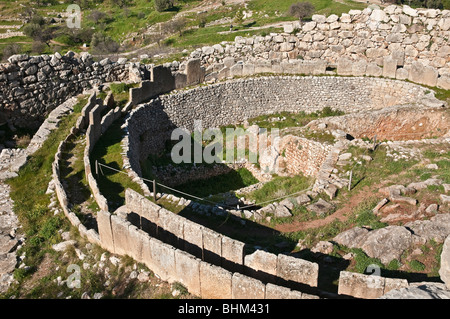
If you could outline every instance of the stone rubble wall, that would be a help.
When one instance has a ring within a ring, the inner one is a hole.
[[[32,56],[24,55],[15,55],[10,57],[7,63],[0,64],[0,112],[2,116],[0,122],[10,120],[15,126],[24,127],[38,127],[49,113],[57,106],[71,97],[81,93],[85,90],[100,85],[105,82],[119,81],[124,82],[129,80],[129,65],[123,62],[111,62],[108,58],[98,62],[94,62],[89,54],[83,53],[77,58],[73,52],[69,52],[63,56],[58,53],[51,55]]]
[[[326,77],[300,76],[272,76],[247,79],[239,79],[213,85],[186,90],[176,91],[172,94],[164,95],[138,106],[129,113],[125,125],[126,134],[122,144],[124,152],[124,167],[135,172],[132,177],[138,179],[141,174],[140,161],[146,159],[149,154],[157,154],[164,149],[165,141],[170,139],[171,131],[177,127],[193,131],[195,120],[202,120],[202,128],[212,128],[242,122],[246,119],[261,115],[285,111],[293,112],[304,111],[308,113],[318,111],[328,106],[346,113],[377,109],[394,105],[418,102],[425,96],[426,89],[416,84],[394,80],[378,78],[324,76]]]
[[[370,76],[380,76],[398,79],[406,79],[418,83],[450,90],[450,48],[448,41],[450,34],[450,10],[414,9],[407,6],[392,5],[382,9],[352,10],[339,16],[333,14],[327,17],[322,15],[312,15],[312,21],[300,25],[297,21],[286,25],[284,32],[280,34],[272,33],[266,36],[238,37],[233,41],[197,49],[191,53],[190,58],[199,58],[206,69],[205,78],[208,82],[236,75],[244,76],[249,74],[265,72],[316,74],[334,73],[333,69],[337,69],[337,75]]]
[[[285,150],[284,156],[285,160],[285,168],[288,173],[296,175],[301,172],[304,176],[317,176],[317,175],[326,159],[332,147],[331,145],[324,144],[303,138],[294,136],[287,136],[282,139],[283,143],[280,147],[281,150]]]

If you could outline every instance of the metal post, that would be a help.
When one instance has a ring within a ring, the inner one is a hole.
[[[348,189],[350,192],[351,188],[352,180],[353,170],[350,171],[349,182]]]
[[[156,202],[156,180],[153,180],[153,194],[155,202]]]
[[[377,135],[375,135],[374,138],[373,150],[375,150],[377,139]]]
[[[95,161],[95,166],[96,176],[98,176],[98,160]]]

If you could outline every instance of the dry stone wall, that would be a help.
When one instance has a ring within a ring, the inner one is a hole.
[[[240,79],[168,94],[140,105],[129,113],[126,123],[126,136],[123,143],[124,152],[126,152],[125,166],[134,170],[139,177],[141,173],[139,161],[147,158],[149,154],[156,154],[163,149],[173,129],[179,126],[193,132],[194,120],[201,120],[203,128],[217,127],[241,122],[248,118],[284,111],[295,112],[301,111],[310,112],[318,111],[328,106],[349,113],[386,107],[393,105],[417,102],[425,95],[426,89],[413,83],[378,78],[326,76],[322,77],[304,76],[266,76],[257,78]]]
[[[450,48],[448,41],[450,34],[450,10],[414,9],[407,6],[398,6],[392,5],[383,9],[375,8],[367,8],[363,10],[353,10],[340,16],[333,14],[327,17],[322,15],[313,15],[312,20],[300,26],[298,22],[286,25],[284,33],[246,38],[236,37],[234,42],[223,42],[217,46],[199,48],[191,53],[191,57],[200,59],[206,68],[205,79],[214,80],[229,76],[252,73],[277,71],[287,73],[322,74],[327,70],[336,69],[339,75],[368,76],[380,76],[399,79],[408,79],[416,83],[450,89]]]
[[[38,127],[45,117],[57,106],[71,97],[81,93],[85,90],[100,85],[105,82],[120,81],[129,81],[129,64],[112,62],[108,58],[96,63],[88,53],[82,53],[80,57],[76,57],[72,51],[63,56],[58,53],[51,55],[32,56],[24,55],[15,55],[10,57],[7,63],[0,64],[0,123],[9,119],[14,125],[22,127]]]

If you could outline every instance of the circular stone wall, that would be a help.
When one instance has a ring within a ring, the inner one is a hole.
[[[401,81],[378,78],[363,77],[309,76],[271,76],[236,80],[180,91],[165,95],[141,105],[130,113],[126,124],[128,132],[128,145],[124,145],[131,167],[140,175],[140,167],[139,160],[147,158],[149,154],[156,153],[163,148],[173,129],[177,127],[183,127],[192,132],[194,127],[194,121],[201,120],[203,128],[212,128],[241,122],[247,118],[252,118],[261,115],[282,112],[313,112],[328,107],[350,113],[384,108],[389,106],[416,102],[426,94],[426,89],[418,85]]]

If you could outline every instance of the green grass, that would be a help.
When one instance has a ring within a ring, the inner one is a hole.
[[[27,239],[24,245],[19,251],[19,255],[25,253],[27,257],[25,261],[27,265],[38,265],[51,246],[61,240],[58,230],[68,230],[71,226],[62,214],[54,215],[48,207],[50,203],[50,196],[45,193],[49,183],[52,178],[52,164],[59,144],[69,133],[78,118],[80,107],[86,100],[81,100],[75,108],[75,112],[62,119],[57,129],[51,132],[41,148],[31,155],[28,161],[25,165],[19,172],[17,177],[6,181],[11,187],[10,197],[14,202],[14,211],[19,220]],[[17,277],[22,280],[28,275],[33,272],[34,268],[30,271],[18,270]]]
[[[125,196],[125,189],[130,188],[140,193],[142,192],[138,184],[132,181],[131,178],[122,171],[123,164],[122,155],[121,156],[122,148],[121,143],[124,133],[120,126],[123,124],[123,119],[119,119],[112,124],[107,131],[107,132],[100,137],[91,153],[90,158],[92,165],[96,161],[113,168],[120,171],[121,169],[122,173],[116,172],[107,168],[102,168],[103,175],[101,172],[98,176],[94,176],[96,179],[101,193],[107,200],[111,211],[113,211],[124,204]],[[95,167],[93,167],[93,172],[95,172]]]
[[[276,176],[270,181],[264,184],[261,188],[250,193],[246,195],[246,198],[256,201],[256,204],[269,201],[274,200],[280,197],[299,192],[306,189],[311,186],[312,180],[309,178],[302,175],[296,175],[292,177],[286,177]]]
[[[373,208],[377,205],[378,199],[374,198],[369,198],[361,203],[361,204],[357,206],[353,213],[354,214],[353,218],[349,219],[349,222],[357,226],[362,227],[368,227],[372,229],[377,229],[382,228],[387,226],[387,224],[380,222],[380,217],[372,213]]]
[[[267,13],[270,17],[266,18],[267,22],[272,22],[290,20],[295,20],[296,18],[289,16],[288,12],[289,8],[296,1],[288,0],[251,0],[248,4],[248,8],[251,10],[260,12],[261,17],[262,16]],[[315,14],[322,14],[326,15],[335,14],[339,15],[352,9],[364,9],[367,5],[367,4],[346,0],[339,2],[331,0],[308,0],[315,8]],[[274,14],[278,11],[278,15]]]
[[[268,115],[264,115],[253,118],[248,120],[249,124],[252,125],[256,124],[262,128],[276,128],[281,129],[289,127],[299,127],[304,126],[313,120],[326,117],[344,115],[344,112],[338,110],[334,110],[330,107],[325,107],[320,111],[309,113],[302,111],[297,113],[287,112],[282,112]]]
[[[230,172],[217,176],[206,179],[199,179],[176,186],[175,188],[179,190],[196,196],[203,197],[235,190],[258,183],[258,180],[252,175],[250,171],[244,168],[239,168],[239,169],[230,171]]]

